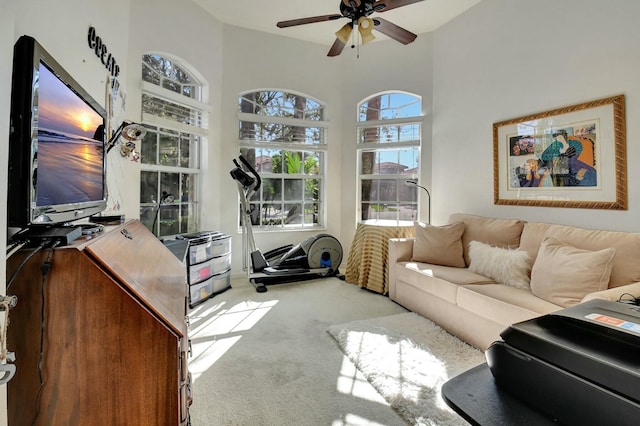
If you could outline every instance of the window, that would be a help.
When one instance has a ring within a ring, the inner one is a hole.
[[[418,216],[417,188],[404,185],[406,180],[416,180],[419,175],[419,166],[422,126],[422,111],[421,98],[411,94],[396,92],[391,92],[373,96],[360,103],[358,117],[358,176],[360,207],[360,221],[375,220],[414,221]]]
[[[326,152],[326,129],[327,125],[324,121],[324,107],[318,102],[303,95],[274,90],[264,90],[242,94],[239,99],[239,138],[240,152],[254,167],[262,179],[262,189],[249,200],[252,211],[252,224],[264,230],[301,229],[324,226],[324,168]]]
[[[174,61],[154,54],[147,54],[142,57],[142,76],[143,82],[142,105],[142,123],[148,130],[141,144],[140,213],[141,221],[158,236],[195,232],[199,226],[199,191],[200,153],[202,144],[206,142],[206,130],[208,126],[208,106],[200,102],[203,94],[203,86],[194,76]]]

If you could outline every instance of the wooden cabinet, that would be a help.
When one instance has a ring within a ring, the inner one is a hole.
[[[42,250],[26,263],[6,293],[18,296],[18,304],[11,312],[11,323],[8,329],[8,348],[16,354],[16,374],[8,384],[8,405],[9,425],[187,425],[191,394],[187,358],[189,342],[188,335],[185,267],[140,221],[131,221],[92,238],[83,237],[68,246]],[[9,277],[29,251],[24,250],[10,257],[7,267]],[[43,280],[41,270],[48,258],[51,267]]]

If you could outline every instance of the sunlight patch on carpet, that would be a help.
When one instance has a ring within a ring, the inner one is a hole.
[[[234,336],[231,337],[197,343],[192,343],[192,357],[189,362],[189,370],[192,376],[192,381],[194,382],[223,356],[226,352],[230,350],[232,346],[240,340],[242,336]]]
[[[188,365],[194,382],[227,352],[242,337],[241,333],[250,330],[278,303],[277,299],[263,302],[250,301],[242,302],[227,308],[224,303],[218,304],[211,308],[190,314],[191,329],[192,355]]]
[[[249,301],[240,303],[228,308],[224,308],[224,305],[220,305],[216,311],[210,311],[205,315],[198,315],[190,316],[192,324],[191,331],[191,335],[204,336],[208,336],[221,335],[229,333],[249,330],[263,318],[278,302],[276,299],[269,301],[261,302]]]
[[[337,341],[343,352],[356,366],[373,386],[398,413],[412,425],[467,425],[464,421],[448,407],[441,397],[441,387],[448,380],[458,374],[483,362],[485,357],[481,352],[449,334],[428,320],[414,313],[405,313],[397,315],[361,321],[330,327],[328,331]]]
[[[383,397],[370,386],[366,378],[356,367],[346,355],[343,358],[342,364],[337,382],[337,389],[340,393],[367,400],[385,405],[389,405]]]

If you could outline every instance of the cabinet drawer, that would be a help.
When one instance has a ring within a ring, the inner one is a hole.
[[[189,264],[191,265],[203,262],[212,258],[222,256],[231,252],[231,241],[230,236],[222,235],[215,239],[200,243],[194,241],[190,242],[189,253]]]
[[[219,275],[215,275],[200,283],[189,286],[190,298],[190,306],[192,307],[214,295],[230,288],[230,280],[231,272],[229,271]]]
[[[189,284],[195,284],[203,281],[214,275],[217,275],[228,271],[231,266],[231,255],[228,254],[220,257],[215,257],[205,262],[194,265],[189,267]]]

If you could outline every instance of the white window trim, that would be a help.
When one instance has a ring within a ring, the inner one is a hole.
[[[211,112],[212,110],[211,106],[209,105],[193,99],[164,88],[142,80],[141,88],[142,92],[165,100],[174,103],[191,108],[200,110],[204,112]]]
[[[144,123],[172,130],[178,131],[184,133],[190,133],[198,135],[202,137],[207,137],[209,133],[208,134],[208,129],[203,128],[189,125],[172,120],[165,119],[151,114],[146,113],[142,113],[142,119],[143,123]]]
[[[310,120],[286,117],[272,116],[238,112],[238,117],[239,121],[253,122],[258,123],[272,123],[284,125],[290,125],[308,127],[314,127],[329,128],[329,122],[325,121]]]
[[[405,117],[393,119],[378,120],[364,121],[357,121],[357,126],[361,128],[365,128],[372,127],[388,125],[393,124],[423,124],[424,120],[424,115],[419,115],[421,116]]]
[[[362,223],[362,181],[367,179],[372,180],[386,179],[399,181],[404,180],[415,180],[419,178],[415,173],[410,175],[396,174],[383,175],[377,174],[360,174],[361,166],[361,152],[374,152],[387,149],[390,150],[396,150],[404,148],[418,148],[419,154],[422,149],[423,137],[424,115],[422,112],[419,116],[403,117],[392,119],[361,121],[359,112],[363,103],[376,96],[379,96],[384,93],[378,93],[370,96],[358,103],[357,110],[358,112],[355,124],[356,128],[356,168],[355,173],[357,185],[356,192],[356,223]],[[365,129],[383,126],[403,125],[404,124],[416,124],[420,126],[420,140],[396,142],[360,142],[360,136],[361,129]],[[400,91],[391,91],[385,93],[401,93],[416,97],[422,102],[422,97],[412,93]],[[420,216],[420,193],[416,202],[418,218]],[[398,224],[408,224],[412,221],[398,220]],[[420,164],[418,169],[422,170],[422,164]]]
[[[286,178],[296,179],[316,179],[322,183],[322,190],[318,195],[318,202],[321,207],[322,220],[318,224],[292,225],[285,225],[274,227],[257,227],[253,228],[253,233],[271,233],[280,231],[293,232],[308,232],[309,230],[320,231],[328,229],[326,223],[328,212],[326,195],[328,190],[325,185],[328,164],[327,157],[328,153],[327,134],[330,124],[328,120],[310,120],[297,118],[245,113],[237,111],[238,122],[265,123],[305,127],[315,127],[325,129],[322,140],[318,143],[306,143],[279,142],[238,140],[238,148],[269,149],[291,151],[316,151],[322,153],[323,157],[321,174],[316,175],[300,174],[286,174]],[[265,91],[275,91],[302,96],[312,100],[325,109],[325,104],[306,94],[286,89],[267,89],[263,88],[239,93],[240,98],[249,93]],[[265,172],[260,174],[262,179],[273,178],[282,179],[285,174]],[[239,232],[242,227],[238,227]]]

